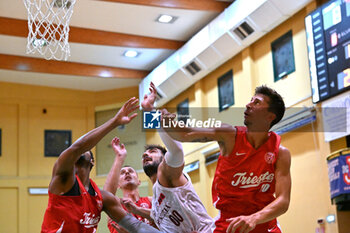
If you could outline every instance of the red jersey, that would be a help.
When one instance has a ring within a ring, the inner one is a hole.
[[[48,206],[45,213],[41,231],[43,233],[92,233],[96,232],[98,223],[100,220],[100,215],[103,206],[101,193],[96,184],[90,179],[90,182],[95,192],[95,197],[88,193],[78,177],[77,175],[76,178],[79,184],[80,194],[79,196],[68,196],[56,195],[49,192],[49,199]]]
[[[139,207],[150,209],[152,208],[152,204],[149,199],[148,197],[140,197],[140,198],[137,202],[133,202]],[[135,217],[140,221],[144,222],[154,227],[156,226],[150,222],[147,218],[144,218],[140,216],[133,214],[131,214]],[[112,225],[113,220],[109,219],[108,223],[108,227],[111,233],[118,233],[118,232]],[[126,210],[127,210],[124,206],[122,207]]]
[[[229,224],[226,219],[243,215],[249,215],[259,211],[274,200],[275,184],[275,165],[279,151],[280,141],[280,137],[273,132],[269,132],[269,137],[267,141],[257,149],[253,148],[247,139],[246,131],[247,127],[237,127],[235,145],[232,152],[227,156],[219,156],[212,187],[212,196],[214,205],[220,212],[220,218],[215,222],[216,228],[214,233],[225,232]],[[281,232],[277,225],[276,219],[269,222],[257,225],[255,229],[249,233],[275,232]]]

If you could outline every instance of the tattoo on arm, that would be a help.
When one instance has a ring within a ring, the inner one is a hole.
[[[212,141],[212,140],[206,137],[201,137],[203,138],[196,138],[191,141],[193,142],[207,142]]]

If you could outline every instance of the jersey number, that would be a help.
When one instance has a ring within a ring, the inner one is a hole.
[[[177,226],[180,226],[181,222],[183,222],[183,217],[175,210],[173,210],[171,215],[169,215],[169,219]]]

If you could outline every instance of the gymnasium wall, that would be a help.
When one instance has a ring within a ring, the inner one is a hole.
[[[44,212],[47,206],[48,195],[31,195],[27,192],[29,187],[42,188],[47,188],[51,178],[51,173],[56,157],[44,157],[44,129],[72,130],[72,142],[95,127],[95,106],[108,105],[116,103],[121,103],[133,96],[138,96],[138,87],[121,89],[112,91],[94,92],[73,90],[16,84],[0,82],[0,127],[2,131],[2,152],[0,158],[0,203],[2,207],[0,211],[0,233],[17,233],[40,232]],[[97,177],[95,167],[91,173],[100,187],[104,184],[105,176]],[[96,158],[97,166],[100,161]]]
[[[137,87],[99,92],[91,92],[6,83],[0,82],[0,127],[2,131],[2,153],[0,157],[0,206],[0,233],[16,233],[39,232],[47,203],[48,195],[28,195],[28,187],[47,187],[51,177],[51,170],[56,158],[45,158],[43,154],[43,129],[72,129],[72,142],[89,130],[95,127],[96,122],[95,113],[119,108],[123,102],[132,96],[138,96]],[[242,107],[250,100],[256,86],[266,84],[281,93],[288,107],[311,106],[310,87],[304,24],[304,17],[317,6],[313,2],[252,45],[229,60],[183,92],[164,107],[173,108],[188,97],[190,108],[209,107],[218,108],[218,98],[217,79],[228,71],[233,69],[233,76],[235,103],[231,108]],[[323,133],[317,133],[322,125],[322,118],[318,116],[317,121],[310,125],[282,136],[282,144],[290,149],[292,156],[292,190],[291,203],[288,212],[279,218],[284,233],[307,232],[314,232],[318,226],[316,220],[329,214],[337,214],[337,222],[348,218],[350,214],[338,213],[330,202],[326,158],[329,153],[345,146],[343,138],[330,143],[325,143]],[[211,184],[217,163],[206,165],[203,150],[212,147],[215,143],[210,143],[184,143],[185,159],[186,164],[199,160],[199,169],[189,173],[196,190],[211,216],[216,216],[217,212],[211,202]],[[275,83],[273,79],[272,59],[270,43],[292,29],[296,71]],[[242,122],[243,116],[237,115],[233,116],[226,111],[213,113],[225,123],[234,124]],[[349,224],[344,224],[338,227],[338,223],[325,224],[326,233],[348,233]],[[105,176],[96,174],[96,169],[102,161],[96,159],[96,165],[92,172],[92,177],[101,188],[104,184]],[[146,132],[146,142],[162,144],[158,135],[154,132]],[[199,114],[204,118],[213,112],[211,108],[200,108]],[[105,214],[97,232],[107,232],[105,225]],[[147,177],[142,172],[139,177],[143,182],[143,188],[147,189]],[[147,190],[151,193],[151,184]],[[104,164],[101,169],[107,170]],[[46,115],[42,112],[46,108]]]
[[[244,107],[253,95],[255,87],[266,83],[283,95],[287,108],[312,106],[305,31],[304,26],[304,19],[307,14],[316,8],[316,1],[312,3],[291,17],[286,21],[253,44],[229,60],[175,98],[167,103],[165,107],[173,109],[180,103],[188,97],[191,115],[191,108],[203,106],[201,112],[202,116],[207,116],[213,107],[219,108],[217,79],[230,70],[233,69],[234,96],[235,104],[229,109]],[[350,214],[337,212],[335,206],[331,204],[329,190],[326,156],[335,150],[334,142],[326,143],[322,131],[322,116],[318,113],[316,121],[295,131],[282,135],[282,144],[290,149],[292,157],[291,171],[292,179],[292,191],[290,207],[287,213],[278,218],[284,233],[307,232],[314,232],[321,227],[316,220],[320,218],[324,218],[330,214],[335,214],[338,218],[336,223],[327,223],[323,226],[326,233],[346,233],[349,224],[342,220]],[[215,171],[216,163],[205,166],[205,158],[202,151],[213,146],[213,142],[208,143],[184,143],[183,145],[186,155],[185,160],[186,164],[199,160],[199,169],[189,173],[191,177],[196,190],[211,216],[215,217],[218,213],[212,205],[211,200],[211,184]],[[273,67],[271,49],[271,42],[288,32],[292,29],[295,64],[295,72],[274,83]],[[219,112],[217,108],[216,117],[224,122],[232,124],[243,120],[243,115],[238,116],[230,114],[226,111]],[[151,131],[147,136],[147,143],[160,143],[159,137]],[[344,146],[343,142],[337,149]]]

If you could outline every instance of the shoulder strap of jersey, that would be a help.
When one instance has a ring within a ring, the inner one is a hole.
[[[95,192],[100,199],[102,200],[102,196],[100,190],[96,184],[91,178],[90,181],[90,182],[92,186],[95,191]]]
[[[238,147],[239,146],[243,143],[245,132],[246,134],[246,127],[242,126],[235,126],[236,130],[235,143],[234,147],[230,154],[230,155],[236,151]]]
[[[83,185],[81,181],[78,176],[79,175],[75,175],[76,178],[78,182],[80,191],[80,194],[86,193],[85,187]]]
[[[278,157],[280,144],[281,140],[281,137],[277,134],[274,132],[270,131],[270,137],[272,141],[274,144],[274,150],[275,158],[274,163],[276,162]]]

